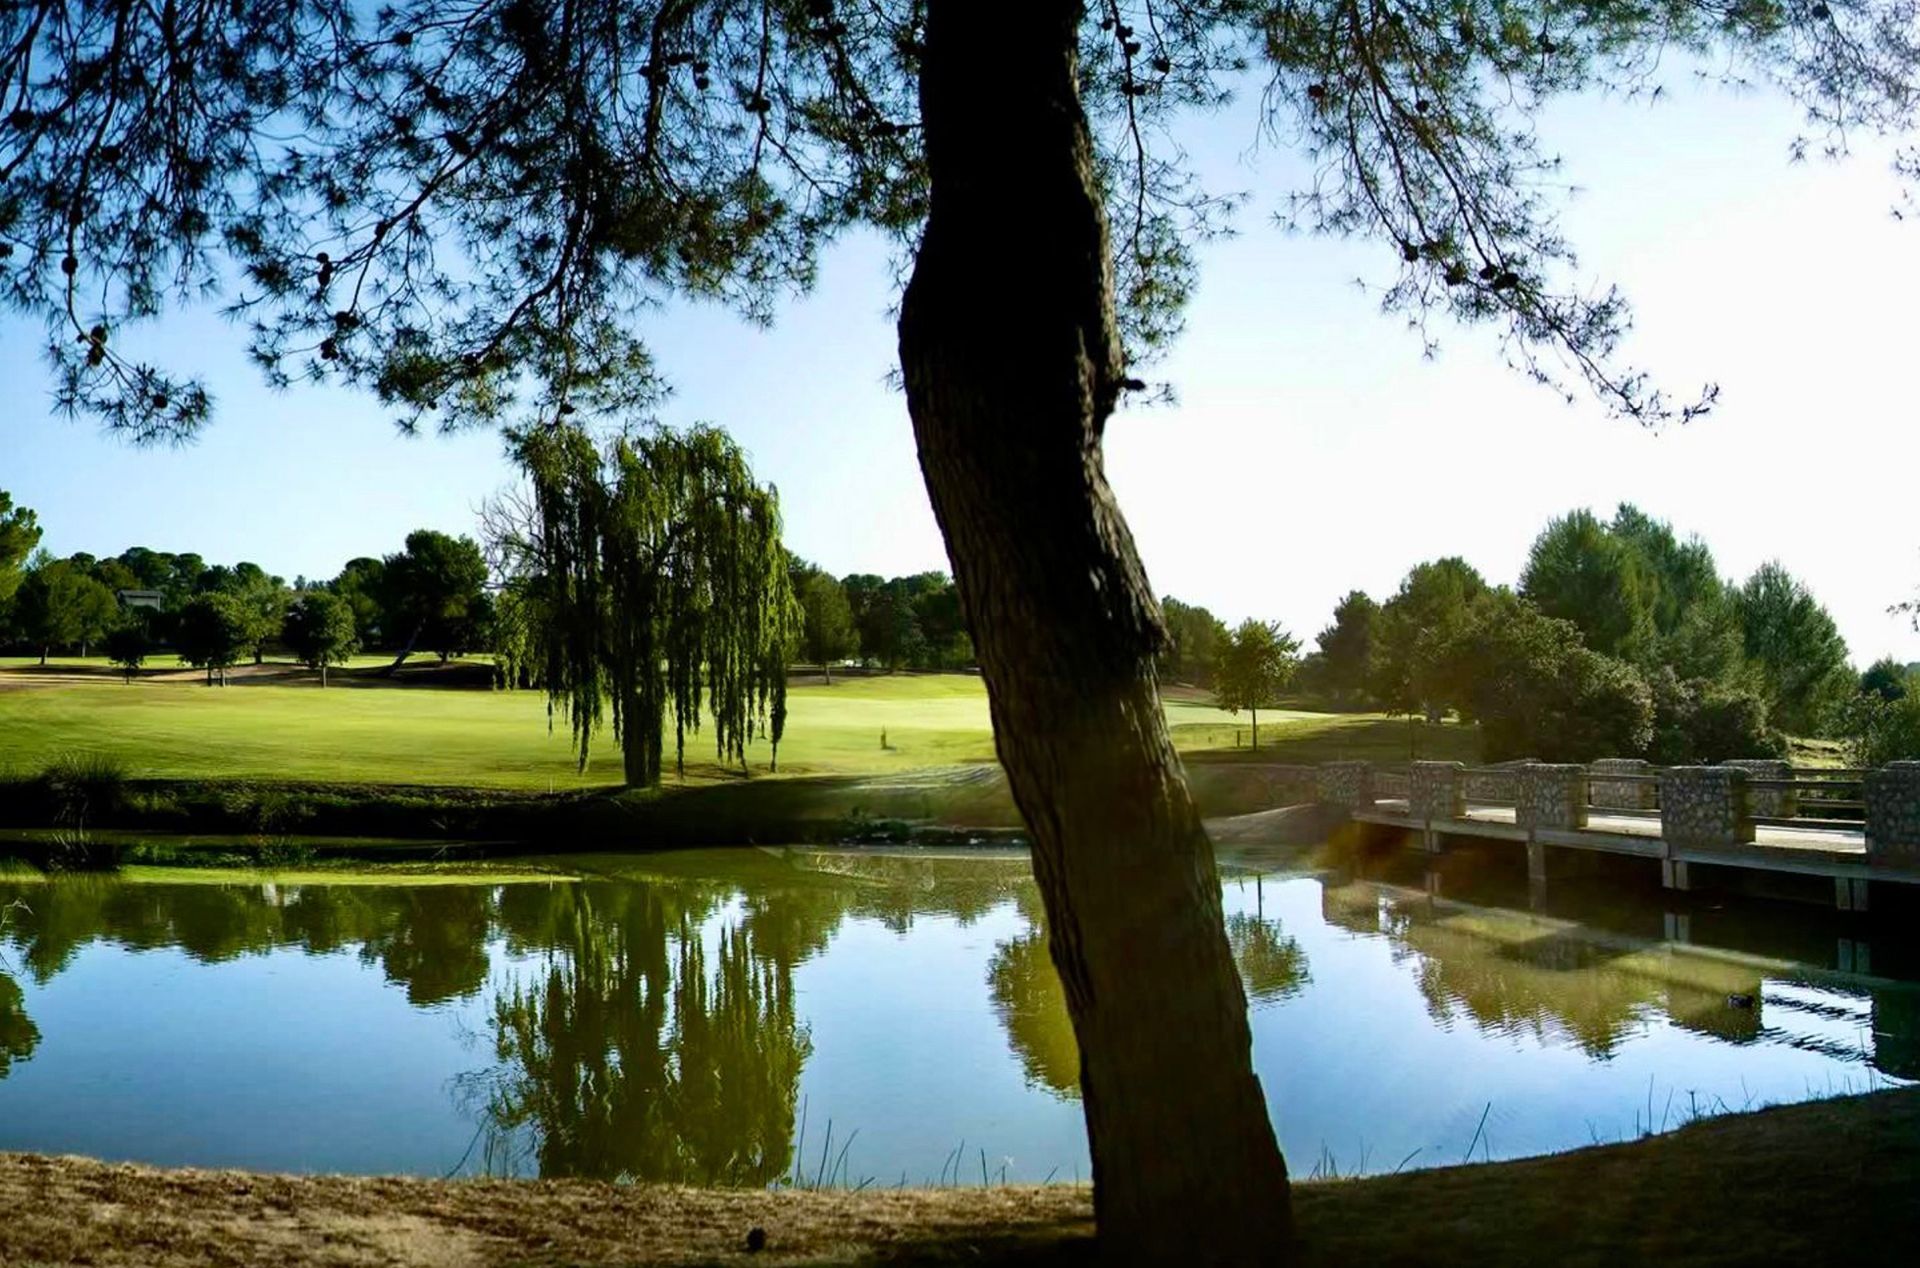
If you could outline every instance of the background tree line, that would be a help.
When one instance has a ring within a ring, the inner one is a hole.
[[[790,556],[789,569],[793,590],[803,612],[801,650],[807,662],[822,667],[830,677],[833,667],[851,662],[887,670],[954,670],[975,665],[973,646],[957,588],[946,572],[933,571],[889,578],[863,573],[837,578],[798,556]]]
[[[490,646],[494,613],[486,562],[474,540],[425,529],[409,534],[402,549],[382,557],[352,559],[332,581],[297,577],[291,583],[251,562],[210,564],[200,555],[133,547],[105,559],[82,551],[60,559],[39,548],[42,531],[35,514],[0,490],[0,647],[45,659],[54,653],[103,654],[131,673],[162,648],[220,681],[225,669],[249,659],[260,664],[270,650],[285,652],[323,673],[359,649],[395,651],[399,661],[418,650],[435,652],[442,660]]]
[[[1785,753],[1787,736],[1859,739],[1870,722],[1886,732],[1897,731],[1910,670],[1887,660],[1857,674],[1832,617],[1805,586],[1776,561],[1763,564],[1741,583],[1722,577],[1706,542],[1678,539],[1671,527],[1624,503],[1608,522],[1583,509],[1552,520],[1534,541],[1517,587],[1492,586],[1468,563],[1454,556],[1417,564],[1384,603],[1356,590],[1343,598],[1301,670],[1301,690],[1337,707],[1374,707],[1435,721],[1449,713],[1480,724],[1486,759],[1588,760],[1599,756],[1640,756],[1670,764]],[[1901,746],[1898,742],[1873,748],[1879,761]]]
[[[467,653],[490,652],[505,657],[504,676],[517,685],[538,686],[540,674],[518,654],[523,614],[474,539],[423,528],[409,534],[400,551],[350,559],[332,579],[276,577],[254,563],[210,564],[201,555],[133,547],[106,559],[83,553],[60,560],[37,550],[42,531],[35,515],[0,490],[0,649],[43,657],[56,653],[140,655],[132,667],[163,647],[212,672],[278,650],[320,670],[356,651],[393,653],[397,664],[415,653],[433,653],[443,662]],[[970,668],[975,658],[957,587],[945,572],[932,571],[886,578],[868,572],[836,577],[789,553],[788,577],[805,619],[799,651],[808,663],[831,669],[849,663],[876,669],[938,671]]]

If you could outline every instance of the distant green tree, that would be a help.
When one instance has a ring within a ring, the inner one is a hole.
[[[1446,694],[1465,717],[1480,724],[1484,755],[1490,762],[1529,756],[1552,762],[1641,755],[1652,737],[1653,703],[1647,684],[1630,665],[1587,648],[1575,623],[1543,614],[1531,602],[1503,588],[1481,596],[1471,606],[1468,617],[1450,639],[1441,680],[1448,684]]]
[[[1681,543],[1668,523],[1654,519],[1631,504],[1620,504],[1608,529],[1613,537],[1636,555],[1653,628],[1663,636],[1679,629],[1691,613],[1703,606],[1718,606],[1724,602],[1726,587],[1717,570],[1710,548],[1697,537]]]
[[[399,644],[398,656],[388,672],[398,668],[419,646],[435,652],[443,663],[470,648],[485,613],[484,588],[488,578],[487,564],[477,543],[469,537],[456,537],[427,528],[409,534],[403,551],[385,558],[380,579],[383,611],[394,624],[386,636]]]
[[[53,647],[77,647],[83,656],[113,626],[118,616],[118,604],[113,593],[70,560],[51,560],[42,555],[30,569],[15,596],[15,622],[31,644],[40,648],[40,664],[44,665]]]
[[[236,598],[246,619],[245,648],[256,664],[263,663],[267,645],[279,636],[293,595],[281,577],[268,575],[259,565],[244,561],[233,566],[224,589]]]
[[[34,512],[24,507],[15,507],[9,494],[0,489],[0,611],[4,609],[23,580],[25,565],[38,545],[42,535]]]
[[[122,620],[107,633],[104,642],[104,650],[110,663],[122,671],[125,680],[129,685],[153,649],[153,639],[149,624],[136,610],[125,613]]]
[[[1912,685],[1911,672],[1907,666],[1888,655],[1876,661],[1862,672],[1859,685],[1861,693],[1872,694],[1889,701],[1898,701],[1908,694]]]
[[[216,591],[195,595],[180,609],[174,635],[176,649],[183,663],[205,670],[207,685],[226,686],[228,669],[237,664],[250,645],[253,616],[241,599],[230,593]]]
[[[1395,596],[1383,605],[1373,624],[1372,695],[1390,711],[1411,715],[1424,713],[1430,720],[1437,720],[1455,695],[1446,679],[1450,645],[1466,627],[1474,601],[1487,592],[1486,582],[1474,568],[1458,557],[1448,557],[1417,565],[1407,574]]]
[[[949,670],[963,668],[973,663],[972,645],[958,589],[947,573],[935,571],[908,578],[914,620],[923,641],[922,657],[917,667],[935,670]]]
[[[1380,611],[1379,605],[1364,592],[1356,590],[1345,595],[1334,610],[1333,623],[1321,631],[1317,641],[1321,659],[1319,674],[1326,688],[1342,703],[1353,703],[1367,691],[1373,672],[1374,627]]]
[[[25,580],[26,570],[35,553],[41,534],[33,512],[25,508],[9,509],[12,505],[4,491],[0,491],[0,610]]]
[[[858,647],[858,639],[845,587],[834,577],[809,565],[804,565],[794,590],[803,614],[801,644],[807,660],[822,667],[827,683],[831,685],[831,666],[855,653]]]
[[[913,607],[911,596],[897,578],[891,581],[872,578],[877,584],[869,584],[866,575],[847,578],[850,606],[859,598],[853,609],[860,651],[864,660],[890,670],[910,665],[924,654],[925,638]]]
[[[1737,593],[1736,607],[1741,619],[1746,656],[1760,675],[1771,697],[1774,722],[1790,734],[1811,736],[1826,735],[1838,725],[1840,711],[1857,690],[1857,678],[1849,665],[1847,646],[1830,615],[1811,593],[1776,561],[1759,567]]]
[[[1252,748],[1258,748],[1258,708],[1272,706],[1293,677],[1297,667],[1298,641],[1281,630],[1279,624],[1248,619],[1235,628],[1217,652],[1212,684],[1218,706],[1236,715],[1243,708],[1250,711]]]
[[[286,646],[301,663],[320,673],[322,689],[326,687],[329,666],[346,662],[357,647],[357,637],[351,607],[340,596],[324,591],[310,591],[296,598],[286,612],[281,637]]]
[[[117,561],[133,575],[137,584],[135,588],[163,591],[172,575],[172,556],[143,546],[135,546],[122,552]]]
[[[1659,586],[1644,569],[1637,551],[1584,508],[1552,521],[1533,543],[1518,592],[1547,616],[1573,622],[1589,648],[1604,655],[1636,659],[1645,654],[1655,634],[1654,607]]]
[[[169,611],[178,612],[193,595],[200,592],[200,579],[207,569],[204,559],[196,553],[190,552],[166,556],[169,568],[166,582],[160,587],[166,597],[166,605]]]
[[[1167,595],[1160,601],[1168,638],[1159,656],[1158,665],[1162,681],[1205,686],[1211,685],[1218,655],[1230,636],[1225,624],[1204,606],[1190,605]]]
[[[384,561],[378,558],[358,557],[349,561],[328,587],[347,603],[353,615],[356,629],[363,645],[368,647],[381,646],[392,634],[383,601],[386,594]]]

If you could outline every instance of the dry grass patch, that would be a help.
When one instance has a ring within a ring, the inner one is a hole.
[[[522,1182],[292,1177],[143,1167],[0,1153],[0,1264],[272,1268],[411,1265],[999,1263],[1066,1264],[1093,1260],[1090,1193],[1082,1186],[847,1192],[719,1190],[559,1181]],[[1920,1088],[1708,1120],[1662,1137],[1542,1158],[1296,1187],[1303,1263],[1318,1268],[1353,1265],[1612,1265],[1909,1264],[1920,1233]],[[766,1232],[764,1251],[747,1249],[754,1228]]]

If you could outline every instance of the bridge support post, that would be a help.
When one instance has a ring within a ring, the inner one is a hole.
[[[1866,850],[1870,863],[1892,862],[1910,865],[1920,864],[1920,762],[1900,761],[1866,773],[1864,782]]]
[[[1547,845],[1536,840],[1529,839],[1526,845],[1530,909],[1539,910],[1545,907],[1547,887]]]
[[[1755,832],[1746,771],[1732,766],[1708,767],[1671,767],[1660,776],[1662,837],[1670,854],[1681,847],[1721,848],[1754,842]]]
[[[1664,913],[1663,921],[1665,939],[1670,942],[1681,944],[1691,943],[1690,913],[1669,911]]]
[[[1576,830],[1587,826],[1589,805],[1589,774],[1584,764],[1542,764],[1528,765],[1521,769],[1516,807],[1516,825],[1531,833],[1540,829]]]
[[[1836,905],[1839,910],[1849,912],[1864,912],[1869,910],[1869,880],[1862,878],[1835,877]]]
[[[1725,848],[1754,842],[1755,834],[1746,770],[1726,765],[1715,767],[1672,767],[1661,774],[1660,791],[1663,885],[1682,892],[1692,888],[1689,863],[1678,855],[1694,848]]]
[[[1410,788],[1410,811],[1413,817],[1428,821],[1465,818],[1464,763],[1456,761],[1416,761],[1411,765]]]
[[[1409,781],[1409,810],[1411,817],[1423,822],[1422,847],[1427,854],[1441,853],[1441,835],[1434,822],[1464,819],[1466,815],[1464,779],[1465,763],[1454,761],[1417,761],[1412,763]]]

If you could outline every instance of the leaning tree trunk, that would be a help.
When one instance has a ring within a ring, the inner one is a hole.
[[[931,185],[930,213],[899,321],[903,374],[925,477],[969,617],[991,702],[997,749],[1033,841],[1034,868],[1047,908],[1051,945],[1079,1042],[1100,1236],[1141,1262],[1274,1262],[1288,1255],[1291,1225],[1286,1174],[1251,1058],[1245,996],[1226,940],[1213,854],[1168,735],[1153,668],[1165,636],[1158,608],[1103,470],[1102,433],[1123,381],[1105,219],[1077,84],[1076,36],[1083,8],[1071,0],[930,0],[920,96]]]

